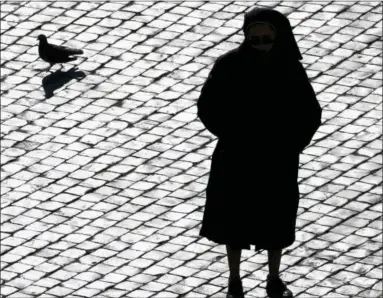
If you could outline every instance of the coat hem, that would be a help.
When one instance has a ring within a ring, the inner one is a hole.
[[[256,251],[265,250],[269,250],[284,249],[290,246],[295,242],[295,237],[293,240],[280,245],[262,245],[258,243],[258,244],[252,241],[248,242],[243,242],[239,243],[238,241],[232,241],[223,239],[219,239],[214,237],[209,236],[206,234],[202,232],[199,233],[200,237],[203,237],[217,244],[222,245],[229,245],[235,248],[240,249],[250,250],[251,249],[251,245],[255,246],[254,250]]]

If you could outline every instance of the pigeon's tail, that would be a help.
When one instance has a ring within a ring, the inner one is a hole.
[[[63,62],[66,62],[73,61],[77,59],[77,57],[69,57]]]
[[[75,49],[68,49],[67,51],[68,55],[79,55],[84,53],[83,50]]]

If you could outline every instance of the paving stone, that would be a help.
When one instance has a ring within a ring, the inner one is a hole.
[[[65,297],[178,297],[225,296],[228,273],[227,263],[216,260],[217,256],[224,257],[224,248],[197,237],[204,204],[203,190],[206,186],[214,140],[196,117],[195,102],[212,64],[218,56],[237,46],[242,40],[240,32],[244,12],[253,5],[248,3],[156,2],[118,3],[22,2],[2,4],[2,45],[2,96],[3,168],[2,251],[4,258],[2,294],[10,297]],[[317,133],[319,138],[300,155],[300,192],[304,194],[297,221],[297,241],[286,252],[281,266],[291,289],[301,297],[377,297],[381,295],[379,259],[381,255],[380,216],[382,210],[380,185],[382,159],[378,155],[382,148],[379,142],[381,114],[381,44],[377,41],[381,33],[381,8],[378,2],[349,3],[259,2],[264,6],[271,7],[288,14],[304,57],[303,62],[324,110],[324,122]],[[73,62],[86,76],[61,86],[49,100],[39,88],[44,74],[38,69],[41,62],[34,51],[35,39],[42,32],[53,42],[84,48],[86,58]],[[257,261],[242,261],[242,269],[263,281],[267,259],[258,254]],[[251,297],[264,297],[264,289],[256,288],[253,279],[243,278],[245,287]],[[253,257],[254,251],[243,252]]]

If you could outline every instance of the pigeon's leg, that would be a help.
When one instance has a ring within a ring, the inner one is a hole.
[[[59,71],[60,71],[62,75],[66,76],[67,75],[65,69],[64,65],[62,64],[60,64],[60,68]]]
[[[47,69],[47,71],[53,72],[51,70],[51,69],[53,65],[51,62],[49,66]]]

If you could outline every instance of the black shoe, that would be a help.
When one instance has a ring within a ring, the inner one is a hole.
[[[286,286],[279,277],[273,278],[271,278],[268,274],[267,280],[266,291],[269,298],[293,298],[293,294]]]
[[[240,279],[236,279],[236,280],[229,281],[228,290],[226,298],[244,298],[242,283]]]

